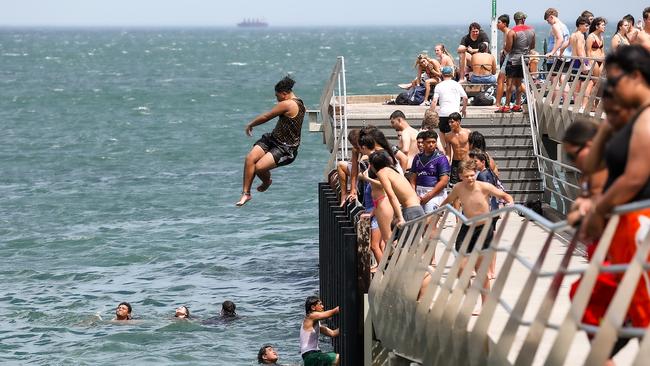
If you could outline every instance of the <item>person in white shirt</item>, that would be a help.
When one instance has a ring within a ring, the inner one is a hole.
[[[451,67],[445,65],[442,70],[443,81],[436,85],[434,92],[433,101],[429,109],[434,110],[439,104],[439,110],[438,112],[440,121],[439,128],[443,135],[450,132],[451,128],[449,124],[449,115],[455,112],[460,114],[465,118],[468,101],[468,96],[460,84],[452,79],[454,71]],[[462,108],[459,106],[462,98]]]

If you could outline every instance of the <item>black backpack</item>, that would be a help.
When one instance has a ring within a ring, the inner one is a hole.
[[[425,87],[420,85],[412,87],[406,91],[399,94],[395,100],[395,104],[400,105],[419,105],[424,101]]]

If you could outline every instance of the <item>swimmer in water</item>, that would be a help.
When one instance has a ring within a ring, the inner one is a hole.
[[[297,156],[301,135],[301,130],[306,109],[302,101],[291,91],[296,81],[287,76],[275,85],[275,95],[278,102],[271,110],[256,117],[245,126],[245,131],[248,136],[252,136],[254,127],[265,123],[274,118],[279,117],[278,121],[272,132],[263,134],[261,138],[256,142],[246,157],[244,166],[242,196],[235,206],[240,207],[252,199],[251,188],[255,175],[263,182],[256,188],[260,192],[266,191],[272,183],[270,171],[279,166],[287,165],[293,162]]]
[[[114,320],[118,321],[122,321],[131,320],[132,318],[131,314],[132,312],[132,306],[127,302],[121,302],[117,307],[115,312],[116,316]]]
[[[175,310],[175,317],[181,319],[189,319],[190,317],[190,312],[188,307],[184,305],[180,306]]]

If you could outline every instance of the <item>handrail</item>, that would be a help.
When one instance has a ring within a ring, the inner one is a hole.
[[[528,68],[524,67],[524,82],[528,104],[529,121],[531,126],[533,147],[542,179],[542,185],[549,203],[552,203],[559,212],[566,214],[579,192],[578,181],[581,175],[579,170],[558,160],[550,159],[543,142],[542,136],[547,135],[555,141],[560,141],[567,126],[578,116],[583,116],[598,119],[604,118],[599,89],[604,85],[602,75],[598,77],[593,75],[594,67],[585,68],[603,59],[588,57],[549,57],[538,55],[522,55],[522,63],[527,66],[533,58],[540,64],[549,66],[549,71],[532,71]],[[593,83],[591,90],[587,95],[588,83]],[[586,109],[580,105],[586,100]]]
[[[572,364],[604,364],[618,335],[636,336],[645,335],[634,357],[637,362],[650,358],[650,330],[623,326],[626,310],[638,282],[650,265],[647,260],[650,249],[650,232],[643,234],[633,262],[602,267],[602,263],[608,250],[621,215],[650,207],[650,199],[617,207],[611,217],[591,262],[585,265],[574,253],[578,243],[577,233],[564,221],[553,223],[529,209],[520,205],[505,207],[493,212],[470,219],[449,205],[438,209],[431,214],[406,223],[398,236],[392,238],[369,288],[370,312],[376,336],[382,347],[404,359],[427,365],[467,364],[526,365],[536,364],[561,365],[571,356]],[[597,276],[605,272],[625,273],[600,326],[582,324],[581,320]],[[483,289],[481,284],[486,279],[490,260],[498,251],[505,254],[491,290],[485,293],[486,299],[477,318],[472,316],[473,309]],[[490,246],[483,253],[479,253],[491,225],[484,225],[472,253],[464,254],[470,238],[481,223],[503,215]],[[566,280],[574,277],[583,275],[572,301],[568,301]],[[455,249],[455,243],[461,223],[470,227],[458,253]],[[595,335],[592,344],[575,336],[582,329]],[[561,234],[569,234],[573,237],[566,246],[555,239]],[[474,267],[481,254],[484,258],[472,281]],[[420,285],[427,275],[431,280],[421,293]],[[436,247],[444,249],[440,255],[435,255]],[[449,228],[449,222],[459,222]],[[435,256],[436,266],[430,266]],[[461,270],[462,261],[468,264]]]
[[[339,56],[321,95],[320,102],[320,115],[325,141],[330,150],[331,154],[328,160],[328,164],[325,168],[325,174],[335,168],[335,161],[343,160],[348,154],[348,142],[346,138],[347,134],[347,92],[344,56]]]

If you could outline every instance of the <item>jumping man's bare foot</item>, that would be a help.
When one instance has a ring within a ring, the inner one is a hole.
[[[270,186],[272,183],[272,179],[268,178],[270,179],[266,182],[262,182],[257,188],[257,191],[261,192],[265,192]]]
[[[236,204],[237,207],[241,207],[242,206],[250,200],[252,199],[250,192],[242,192],[242,196],[241,198]]]

